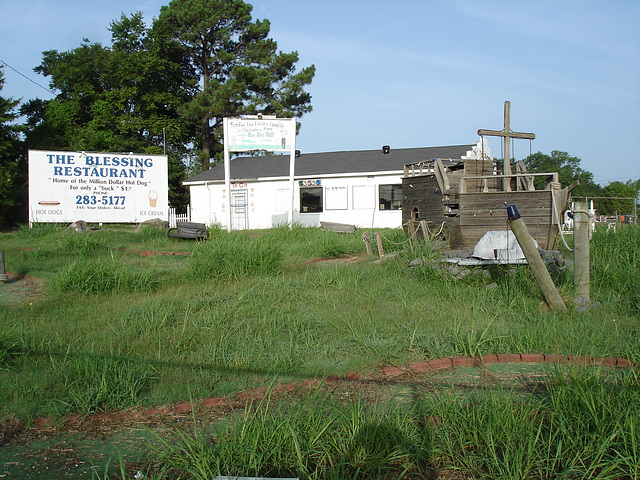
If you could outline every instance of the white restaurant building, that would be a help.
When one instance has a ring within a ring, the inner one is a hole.
[[[378,150],[296,154],[293,197],[290,190],[290,155],[240,156],[230,160],[230,196],[226,191],[224,166],[220,164],[191,178],[183,183],[190,188],[191,221],[226,226],[231,208],[231,230],[269,228],[288,223],[290,213],[293,204],[293,222],[305,226],[320,226],[321,221],[349,224],[362,228],[399,228],[402,224],[402,180],[405,165],[435,159],[480,159],[482,154],[490,155],[487,145],[475,144],[433,147],[393,149],[386,146]]]

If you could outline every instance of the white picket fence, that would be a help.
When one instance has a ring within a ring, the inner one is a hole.
[[[176,228],[176,222],[187,222],[191,221],[191,214],[190,207],[187,206],[186,213],[182,214],[177,214],[175,208],[169,207],[169,228]]]

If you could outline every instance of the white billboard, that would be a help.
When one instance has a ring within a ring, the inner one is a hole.
[[[247,117],[243,118],[228,118],[228,133],[225,139],[226,145],[229,151],[247,151],[256,150],[279,151],[287,151],[291,149],[295,139],[296,127],[296,121],[292,118],[284,118],[266,117],[262,118]]]
[[[137,223],[153,218],[168,219],[168,161],[166,156],[158,155],[47,151],[29,150],[29,223],[38,222],[68,223],[81,220],[98,223]]]

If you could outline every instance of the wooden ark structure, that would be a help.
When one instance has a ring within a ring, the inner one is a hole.
[[[472,249],[486,232],[509,230],[506,204],[516,205],[531,235],[542,249],[552,249],[555,243],[564,211],[568,204],[570,191],[575,185],[562,189],[556,173],[526,173],[523,162],[518,162],[517,173],[504,174],[494,160],[463,160],[433,159],[432,161],[406,165],[402,182],[403,204],[403,225],[409,225],[411,220],[415,222],[425,221],[428,228],[433,232],[441,230],[451,249]],[[544,189],[535,189],[534,179],[540,175],[545,179]]]
[[[562,189],[556,173],[529,173],[522,161],[516,163],[516,172],[512,173],[510,161],[498,162],[483,152],[478,159],[455,160],[434,158],[430,161],[405,165],[402,183],[403,205],[403,225],[410,227],[416,222],[423,222],[430,231],[441,230],[451,249],[472,249],[487,231],[504,231],[509,229],[506,204],[516,206],[530,233],[540,248],[549,250],[554,246],[569,199],[570,192],[579,182]],[[510,140],[516,138],[533,140],[536,134],[511,131],[510,125],[510,101],[504,101],[504,127],[501,131],[481,129],[477,132],[481,137],[485,135],[502,137],[504,158],[510,160]],[[533,180],[540,176],[544,178],[543,188],[537,190]]]

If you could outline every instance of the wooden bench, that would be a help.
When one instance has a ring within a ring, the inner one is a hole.
[[[192,239],[200,240],[201,239],[206,239],[208,235],[206,226],[204,223],[186,222],[177,222],[175,228],[170,228],[167,232],[167,236],[170,237]]]
[[[354,225],[338,223],[321,221],[320,226],[322,229],[336,232],[345,233],[353,233],[357,231],[357,227]]]

